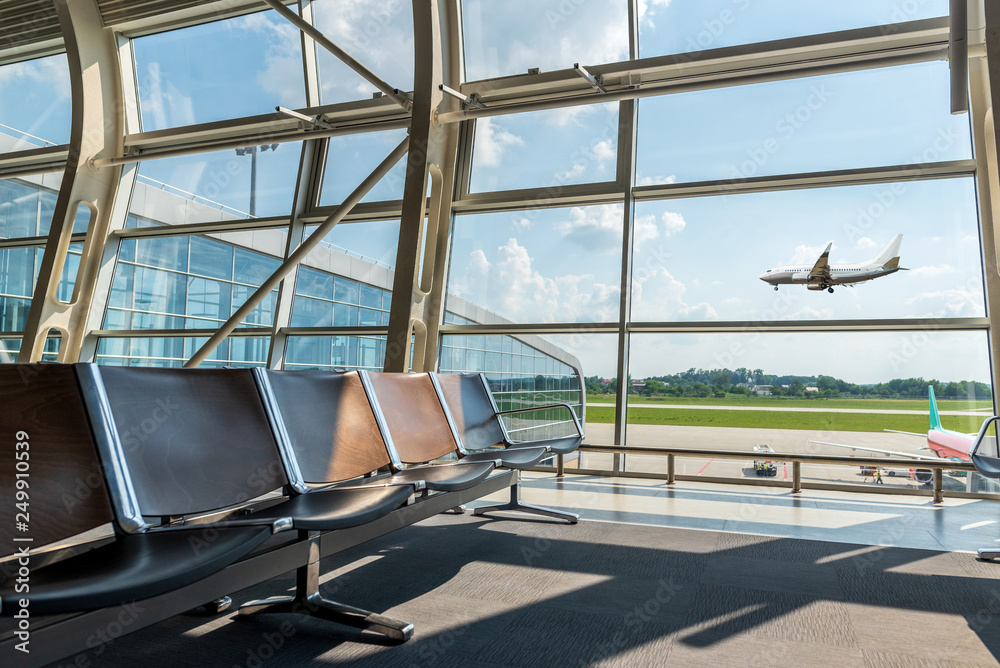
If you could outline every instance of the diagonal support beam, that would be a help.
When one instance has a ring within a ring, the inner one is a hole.
[[[321,225],[298,246],[278,268],[184,365],[185,369],[197,367],[264,299],[294,267],[298,265],[318,244],[393,167],[408,151],[410,140],[407,136],[344,201]]]
[[[399,90],[391,86],[338,46],[314,26],[310,24],[293,11],[283,4],[282,0],[262,0],[301,31],[306,34],[361,76],[398,104],[405,110],[410,111],[412,104],[408,97]]]

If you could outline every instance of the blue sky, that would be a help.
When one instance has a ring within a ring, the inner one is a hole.
[[[799,319],[980,316],[984,315],[974,186],[968,178],[646,202],[636,206],[633,318],[640,321]],[[651,98],[640,101],[637,185],[673,183],[971,158],[968,117],[948,114],[946,62],[921,64]],[[622,207],[615,205],[538,210],[529,198],[523,211],[456,218],[450,290],[519,323],[608,321],[618,318]],[[153,130],[273,111],[274,106],[301,107],[305,102],[299,34],[272,11],[137,39],[136,64],[144,130]],[[463,0],[468,79],[524,73],[530,66],[551,70],[628,58],[625,3],[620,0]],[[640,4],[641,56],[658,55],[943,15],[948,10],[943,0],[859,0],[810,4],[771,0],[643,0]],[[480,120],[476,128],[472,193],[540,186],[554,192],[567,185],[615,180],[618,104],[606,104]],[[412,21],[408,5],[397,0],[315,2],[317,21],[324,32],[394,86],[412,86]],[[836,366],[849,381],[872,382],[899,374],[889,361],[896,334],[840,336],[796,335],[777,345],[778,336],[755,337],[760,362],[739,363],[787,373],[835,373],[818,367],[816,349],[839,352],[818,359]],[[64,55],[0,68],[0,122],[59,143],[68,140],[69,92]],[[789,287],[775,293],[756,277],[769,267],[791,262],[811,262],[826,243],[834,242],[832,262],[854,262],[870,258],[894,234],[903,233],[901,273],[830,295]],[[241,211],[249,209],[249,158],[224,151],[142,164],[141,174]],[[320,202],[335,205],[400,141],[402,130],[333,139]],[[974,335],[948,335],[920,348],[914,375],[986,379],[985,345]],[[709,365],[732,346],[722,337],[649,337],[642,340],[643,367],[655,374]],[[290,207],[301,146],[292,142],[258,156],[257,215],[286,215]],[[384,262],[393,260],[397,222],[341,227],[332,242]],[[372,87],[321,51],[319,58],[322,101],[327,103],[371,97]],[[578,335],[558,339],[584,359],[586,373],[613,374],[614,336]],[[365,200],[396,199],[402,192],[401,164]],[[858,346],[879,352],[882,363],[853,361]]]

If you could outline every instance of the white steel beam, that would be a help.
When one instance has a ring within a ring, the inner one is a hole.
[[[62,362],[76,361],[79,357],[95,287],[112,221],[112,211],[120,178],[119,168],[92,169],[87,161],[95,155],[120,155],[125,128],[117,43],[112,33],[104,29],[95,0],[54,0],[67,48],[72,96],[72,122],[68,156],[18,358],[19,362],[35,362],[41,359],[49,329],[56,329],[62,334],[58,358]],[[58,289],[77,211],[82,206],[90,212],[90,220],[71,299],[65,303],[58,298]]]
[[[432,120],[441,109],[455,109],[460,102],[443,94],[440,85],[453,85],[460,67],[457,3],[437,0],[414,0],[414,96],[410,134],[412,142],[408,157],[386,350],[385,371],[432,370],[436,367],[438,334],[444,306],[444,287],[458,139],[458,126],[440,126]],[[429,207],[426,196],[429,179],[431,188]],[[413,338],[413,360],[409,358]]]

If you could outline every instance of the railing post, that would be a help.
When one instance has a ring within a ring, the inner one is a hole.
[[[798,461],[793,461],[793,481],[792,479],[793,484],[792,493],[801,493],[801,474],[800,469],[801,463]]]
[[[934,503],[943,503],[943,476],[941,468],[933,468],[933,497]]]
[[[675,481],[675,454],[667,454],[667,484],[673,484]]]

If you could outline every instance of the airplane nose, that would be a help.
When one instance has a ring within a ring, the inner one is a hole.
[[[769,282],[768,281],[769,274],[765,272],[766,273],[762,273],[759,277],[759,279],[765,282]]]

